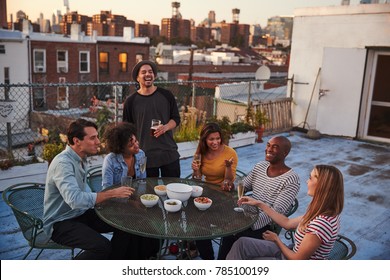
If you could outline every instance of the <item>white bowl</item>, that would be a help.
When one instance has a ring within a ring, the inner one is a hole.
[[[166,185],[167,189],[167,194],[169,198],[173,199],[177,199],[183,202],[188,200],[190,197],[192,193],[192,187],[186,184],[178,183],[171,183]]]
[[[140,198],[143,205],[149,208],[152,207],[158,203],[159,197],[157,195],[151,194],[142,194]]]
[[[157,195],[165,196],[167,194],[166,187],[165,185],[158,185],[154,187],[154,190]]]
[[[192,192],[191,196],[193,197],[197,197],[201,196],[203,192],[203,188],[199,186],[192,186]]]
[[[182,202],[180,200],[176,199],[168,199],[164,201],[164,207],[166,211],[171,212],[176,212],[180,210],[182,205]]]
[[[212,200],[206,197],[198,197],[194,199],[194,204],[199,210],[203,211],[209,208],[212,204]]]

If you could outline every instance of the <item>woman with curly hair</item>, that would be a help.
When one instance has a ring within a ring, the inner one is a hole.
[[[274,232],[268,231],[263,233],[264,240],[242,237],[236,241],[227,256],[230,260],[243,259],[327,259],[333,247],[339,232],[340,222],[340,214],[343,210],[344,198],[344,186],[342,173],[336,167],[328,165],[316,165],[312,171],[307,181],[308,191],[308,195],[313,197],[304,215],[290,219],[283,215],[272,210],[269,206],[262,202],[249,197],[243,197],[239,200],[239,204],[247,204],[257,206],[262,210],[275,222],[287,230],[295,229],[294,239],[296,244],[291,248],[285,245]]]
[[[137,132],[135,126],[132,124],[123,122],[117,124],[113,123],[105,130],[104,139],[109,152],[104,159],[102,170],[102,182],[103,188],[121,183],[121,177],[128,176],[135,178],[146,178],[146,173],[141,173],[139,162],[140,158],[145,156],[145,153],[139,148],[139,144],[136,136]],[[159,248],[159,240],[135,235],[132,235],[127,244],[122,245],[127,248],[126,258],[137,260],[155,258]]]
[[[121,178],[127,176],[133,177],[134,179],[139,178],[146,178],[146,173],[141,173],[139,159],[145,156],[144,151],[140,149],[136,135],[137,131],[133,124],[123,122],[117,124],[113,123],[106,129],[103,137],[108,151],[109,152],[104,159],[102,171],[102,184],[103,188],[121,183]]]

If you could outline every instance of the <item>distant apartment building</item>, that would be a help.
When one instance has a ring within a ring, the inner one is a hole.
[[[87,33],[87,28],[88,22],[92,21],[92,18],[87,16],[78,14],[78,12],[70,12],[64,15],[63,14],[62,20],[60,24],[62,32],[62,34],[70,35],[71,31],[71,28],[72,24],[79,24],[82,32]]]
[[[42,87],[32,87],[32,110],[52,110],[82,107],[89,103],[89,99],[94,95],[101,99],[106,99],[112,97],[114,91],[121,93],[129,90],[122,88],[113,88],[113,86],[104,86],[90,87],[86,86],[72,87],[65,85],[69,83],[116,82],[127,82],[131,80],[130,73],[135,64],[141,60],[149,58],[149,38],[140,38],[134,37],[134,29],[125,26],[122,37],[114,36],[95,36],[86,36],[81,30],[81,26],[73,23],[69,36],[54,34],[44,34],[37,32],[33,32],[32,28],[28,21],[24,20],[22,34],[18,31],[13,31],[16,35],[9,34],[8,37],[19,36],[26,46],[22,48],[26,52],[24,63],[17,59],[12,58],[11,42],[4,47],[7,51],[5,58],[13,81],[37,84],[42,84]],[[22,73],[19,69],[23,64],[27,70],[24,82],[14,78],[17,73]],[[58,84],[58,86],[48,87],[44,84]],[[23,57],[21,53],[18,57]]]
[[[291,42],[293,23],[293,17],[289,16],[276,16],[268,19],[267,25],[265,29],[266,33],[274,40],[276,39],[285,40],[290,40]]]
[[[201,26],[192,26],[191,29],[191,41],[194,42],[200,42],[198,41],[206,42],[210,42],[211,38],[211,30],[209,27]]]
[[[130,27],[135,28],[135,22],[132,20],[128,20],[125,16],[112,14],[110,11],[101,11],[101,13],[92,16],[92,21],[88,22],[88,26],[86,34],[92,36],[93,30],[96,30],[98,36],[123,36],[123,31],[124,27]]]
[[[221,23],[221,40],[220,40],[222,44],[227,44],[236,47],[248,47],[249,43],[249,25],[247,24],[231,23]]]
[[[163,18],[161,22],[161,30],[160,34],[164,37],[169,41],[173,39],[190,39],[191,35],[191,25],[190,20],[187,20],[179,18]]]
[[[159,26],[154,24],[150,24],[150,22],[146,21],[142,24],[140,23],[136,23],[135,28],[135,36],[138,37],[156,37],[160,35],[160,30]]]

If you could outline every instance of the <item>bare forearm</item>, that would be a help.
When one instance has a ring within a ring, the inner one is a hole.
[[[169,119],[169,122],[164,125],[164,131],[166,132],[175,128],[177,124],[176,123],[172,118],[170,121]]]

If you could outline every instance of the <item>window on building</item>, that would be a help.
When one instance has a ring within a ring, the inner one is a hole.
[[[127,72],[127,65],[128,61],[127,56],[128,58],[127,53],[120,53],[119,55],[120,71],[123,72]]]
[[[57,53],[57,73],[67,73],[68,71],[68,51],[60,50],[58,50]]]
[[[6,53],[5,49],[5,45],[0,45],[0,54],[5,54]]]
[[[80,73],[89,73],[90,71],[90,52],[88,51],[80,51],[79,56],[79,69]]]
[[[68,109],[69,107],[69,97],[68,88],[66,85],[65,87],[66,79],[65,77],[59,77],[59,82],[60,84],[64,84],[64,86],[62,86],[62,85],[57,88],[57,107],[60,109]]]
[[[143,60],[143,54],[136,54],[136,64],[141,61]]]
[[[33,88],[33,110],[37,110],[37,111],[46,109],[45,90],[44,88]]]
[[[108,52],[100,52],[99,55],[99,72],[104,72],[108,73],[109,71],[109,56]]]
[[[46,72],[46,51],[43,49],[34,49],[33,52],[33,58],[34,72],[37,73],[42,73]]]

